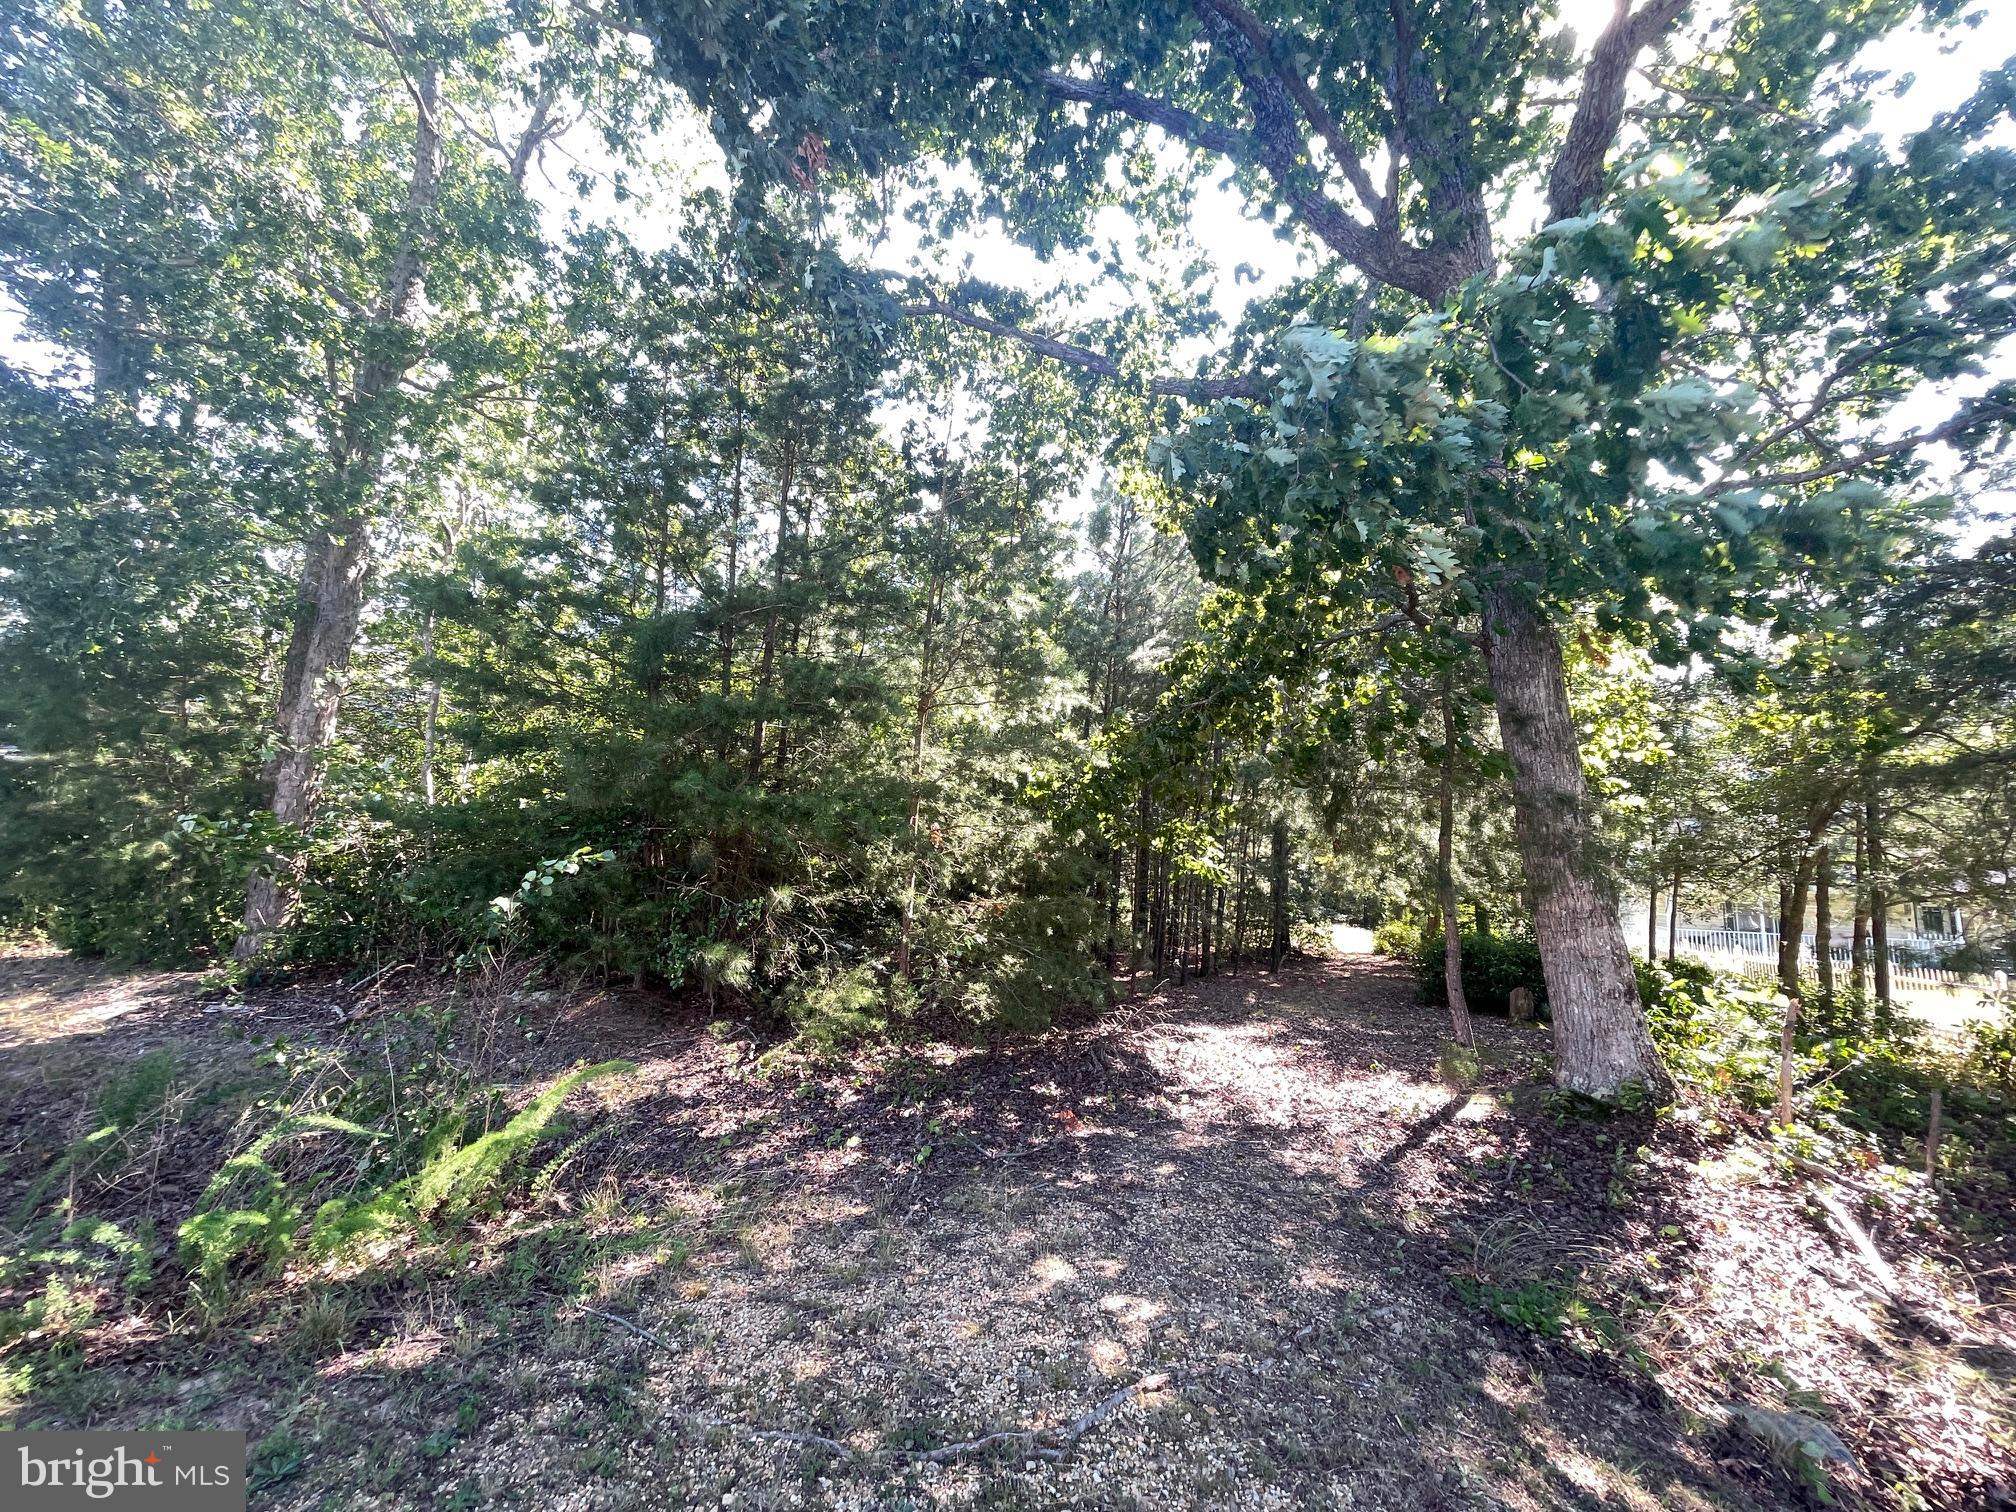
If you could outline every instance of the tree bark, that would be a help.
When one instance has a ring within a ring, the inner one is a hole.
[[[1235,975],[1243,962],[1247,925],[1251,840],[1250,824],[1243,815],[1240,826],[1240,855],[1237,871],[1231,953],[1231,966]]]
[[[1271,929],[1269,959],[1271,972],[1278,973],[1289,949],[1290,939],[1288,896],[1289,880],[1289,838],[1287,817],[1284,812],[1277,815],[1273,823],[1271,837],[1271,881],[1270,904]]]
[[[1868,952],[1870,921],[1868,906],[1868,867],[1866,847],[1866,811],[1858,809],[1855,819],[1854,894],[1850,957],[1851,983],[1856,994],[1866,997],[1869,993]]]
[[[744,474],[747,445],[747,422],[741,361],[738,355],[733,387],[736,410],[734,457],[731,471],[725,549],[724,593],[718,637],[720,668],[719,696],[722,704],[716,750],[722,763],[730,760],[735,724],[730,713],[733,688],[737,609],[734,601],[739,587],[740,545],[744,499]]]
[[[276,747],[262,773],[273,818],[292,831],[305,831],[315,819],[322,774],[321,757],[336,732],[344,684],[360,620],[371,563],[367,521],[357,513],[321,535],[308,547],[298,587],[295,620],[286,660],[275,727]],[[240,961],[256,960],[290,917],[299,893],[299,860],[285,859],[271,870],[256,871],[249,880],[242,926],[232,954]]]
[[[1823,844],[1816,854],[1814,869],[1814,923],[1816,967],[1819,990],[1823,1000],[1831,1003],[1835,990],[1834,964],[1831,956],[1832,901],[1831,893],[1832,875],[1831,848]]]
[[[915,924],[922,833],[921,804],[925,759],[937,677],[936,638],[941,619],[944,590],[943,578],[935,572],[927,587],[927,601],[919,651],[919,681],[913,721],[909,790],[906,808],[906,834],[909,853],[898,944],[895,961],[895,975],[906,979],[910,974]]]
[[[1442,763],[1439,776],[1437,889],[1443,929],[1446,996],[1454,1040],[1462,1046],[1475,1044],[1463,981],[1463,957],[1453,865],[1454,785],[1457,746],[1452,679],[1445,675],[1440,692],[1443,739]]]
[[[1682,878],[1681,869],[1676,864],[1668,891],[1668,926],[1666,960],[1669,967],[1675,962],[1677,955],[1677,936]]]
[[[753,702],[754,725],[747,773],[752,784],[760,779],[769,727],[768,707],[779,647],[782,606],[786,584],[786,569],[790,527],[790,503],[795,474],[796,446],[787,438],[779,472],[776,535],[772,561],[771,603],[767,612]]]
[[[1130,922],[1132,941],[1130,951],[1130,971],[1137,970],[1145,956],[1150,922],[1150,835],[1153,815],[1151,795],[1144,783],[1138,794],[1133,886]]]
[[[438,746],[438,730],[443,688],[438,673],[431,665],[436,646],[437,614],[430,604],[423,623],[421,641],[422,659],[430,664],[425,696],[421,782],[424,805],[430,809],[436,802],[435,764]],[[443,527],[442,562],[444,568],[452,565],[470,517],[470,500],[466,491],[461,494],[455,524]]]
[[[1815,856],[1810,848],[1802,847],[1793,876],[1781,884],[1781,901],[1779,927],[1778,975],[1781,988],[1787,996],[1796,997],[1800,991],[1800,958],[1808,896],[1812,880]]]
[[[1893,1006],[1890,961],[1888,949],[1888,922],[1889,896],[1881,801],[1873,774],[1866,779],[1865,812],[1867,859],[1869,867],[1870,949],[1872,960],[1875,998],[1880,1019],[1887,1021]]]
[[[334,736],[372,566],[370,531],[373,505],[386,445],[383,418],[373,414],[405,373],[405,364],[376,358],[358,361],[329,467],[330,511],[306,545],[297,589],[295,611],[274,725],[275,747],[262,773],[270,811],[281,826],[303,833],[313,824],[319,798],[323,754]],[[419,70],[413,168],[408,183],[401,242],[395,251],[377,316],[386,326],[402,325],[420,280],[422,231],[437,199],[440,167],[438,129],[439,70],[432,62]],[[239,961],[257,960],[290,917],[299,894],[300,859],[297,855],[248,878],[245,911],[232,955]]]
[[[1517,833],[1552,1016],[1557,1082],[1572,1091],[1612,1101],[1634,1082],[1655,1098],[1670,1096],[1671,1082],[1651,1038],[1614,903],[1603,890],[1558,638],[1552,626],[1509,584],[1485,588],[1487,664],[1512,778]]]

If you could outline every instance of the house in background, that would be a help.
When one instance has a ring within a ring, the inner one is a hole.
[[[1714,909],[1683,901],[1677,922],[1677,942],[1667,901],[1661,898],[1656,937],[1661,956],[1677,943],[1675,954],[1729,954],[1775,961],[1779,947],[1778,912],[1775,901],[1730,898]],[[1967,943],[1966,920],[1960,908],[1900,901],[1887,910],[1888,951],[1894,963],[1906,966],[1938,966],[1947,956]],[[1830,953],[1844,966],[1850,958],[1853,930],[1851,894],[1837,893],[1829,938]],[[1624,903],[1619,912],[1628,944],[1642,952],[1648,943],[1647,903],[1643,897]],[[1802,941],[1802,956],[1811,960],[1815,953],[1811,903],[1809,898],[1807,928]]]

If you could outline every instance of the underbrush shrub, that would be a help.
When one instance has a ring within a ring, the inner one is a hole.
[[[278,840],[279,827],[266,812],[241,814],[181,814],[165,819],[155,816],[122,833],[91,834],[89,840],[30,858],[0,887],[0,912],[16,928],[31,928],[66,949],[124,964],[150,963],[174,967],[202,966],[228,953],[242,917],[247,877]]]
[[[947,912],[947,924],[955,936],[951,948],[943,954],[943,977],[922,988],[953,1014],[959,1027],[979,1031],[1035,1032],[1047,1027],[1058,1007],[1095,1001],[1106,985],[1097,967],[1098,942],[1103,936],[1104,916],[1090,898],[1049,894],[992,899]]]
[[[491,795],[417,814],[384,805],[317,840],[285,957],[295,963],[351,966],[386,960],[436,961],[463,967],[501,952],[542,956],[559,968],[703,993],[712,1008],[731,1002],[768,1008],[813,1039],[835,1044],[890,1030],[943,1028],[953,1032],[1040,1029],[1061,1004],[1095,1001],[1106,986],[1098,968],[1106,921],[1074,865],[1004,847],[999,856],[963,857],[963,874],[937,880],[941,895],[921,898],[912,926],[910,983],[915,1010],[893,1002],[903,994],[888,979],[909,879],[904,857],[884,844],[853,859],[808,860],[790,829],[743,834],[732,858],[706,833],[572,827],[529,820]],[[872,974],[894,1007],[875,1009],[865,988]],[[850,832],[831,837],[841,854],[861,839]]]
[[[1707,1095],[1729,1098],[1749,1110],[1769,1106],[1776,1095],[1784,1001],[1774,991],[1742,978],[1717,973],[1700,962],[1681,960],[1672,965],[1635,961],[1636,975],[1651,1034],[1668,1068],[1680,1083]]]
[[[2001,1004],[1983,1003],[1987,1013],[1983,1018],[1969,1020],[1964,1027],[1966,1040],[1965,1063],[1976,1077],[1996,1088],[2005,1098],[2016,1096],[2016,997],[2007,997]]]
[[[1397,918],[1382,922],[1373,931],[1374,949],[1380,954],[1411,962],[1415,960],[1421,948],[1422,928],[1418,921],[1408,918]]]
[[[784,1018],[811,1048],[835,1052],[864,1040],[880,1037],[889,1031],[891,1014],[890,996],[878,973],[865,964],[851,967],[821,967],[803,974],[781,997],[780,1006]]]
[[[1502,1016],[1509,1015],[1511,992],[1522,987],[1531,991],[1540,1014],[1545,1015],[1545,985],[1537,944],[1529,933],[1498,934],[1465,933],[1461,937],[1463,956],[1463,987],[1470,1012]],[[1415,973],[1422,1000],[1431,1004],[1446,1001],[1446,972],[1443,935],[1438,931],[1421,933],[1408,959]]]

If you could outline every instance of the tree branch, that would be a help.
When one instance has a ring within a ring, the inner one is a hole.
[[[943,300],[929,299],[901,305],[903,315],[915,317],[932,315],[981,332],[1020,343],[1043,356],[1111,380],[1124,376],[1117,364],[1101,353],[985,316]],[[1163,375],[1152,380],[1149,392],[1159,397],[1180,397],[1203,403],[1230,397],[1262,398],[1265,391],[1260,379],[1254,376],[1223,378],[1189,378]]]
[[[1999,416],[2005,423],[2016,422],[2016,407],[1994,404],[1967,409],[1940,425],[1864,449],[1853,456],[1807,469],[1724,480],[1714,487],[1686,497],[1683,502],[1701,502],[1734,492],[1798,485],[1852,473],[1875,462],[1901,455],[1956,437]]]
[[[1058,98],[1088,105],[1106,112],[1122,114],[1158,127],[1198,147],[1237,159],[1252,160],[1256,154],[1254,141],[1243,133],[1207,119],[1183,107],[1123,87],[1076,77],[1052,69],[1036,75],[1038,84]]]
[[[1278,37],[1236,0],[1203,0],[1203,4],[1237,28],[1269,63],[1273,72],[1328,148],[1367,210],[1379,216],[1384,202],[1378,194],[1361,159],[1346,140],[1336,120],[1299,71],[1287,65],[1281,54]]]
[[[1691,0],[1650,0],[1644,9],[1632,14],[1630,0],[1617,0],[1613,20],[1598,39],[1586,69],[1577,107],[1561,152],[1549,176],[1548,204],[1552,218],[1559,220],[1576,214],[1601,191],[1604,160],[1621,124],[1627,83],[1638,53],[1679,16]]]
[[[1325,244],[1370,277],[1434,302],[1473,270],[1448,255],[1411,246],[1376,225],[1355,218],[1310,183],[1298,163],[1306,146],[1288,92],[1273,68],[1244,33],[1216,8],[1215,0],[1191,0],[1207,40],[1231,61],[1256,124],[1252,141],[1260,163],[1298,216]]]
[[[1286,85],[1244,32],[1216,8],[1224,0],[1194,0],[1206,36],[1233,59],[1255,117],[1256,131],[1250,134],[1204,118],[1187,108],[1119,86],[1048,70],[1035,75],[1035,83],[1054,96],[1152,124],[1190,144],[1264,169],[1299,217],[1320,240],[1373,279],[1434,300],[1464,276],[1443,258],[1406,245],[1392,230],[1357,219],[1309,183],[1297,163],[1306,148]],[[1369,207],[1378,212],[1383,203],[1367,179],[1363,192]],[[1354,188],[1365,176],[1361,166],[1353,178]]]

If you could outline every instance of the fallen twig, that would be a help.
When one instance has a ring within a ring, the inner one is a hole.
[[[1896,1189],[1888,1191],[1867,1184],[1825,1165],[1802,1156],[1792,1154],[1787,1157],[1791,1165],[1809,1175],[1868,1196],[1896,1201],[1900,1194]]]
[[[1129,1400],[1141,1393],[1163,1389],[1172,1381],[1170,1372],[1160,1372],[1145,1377],[1112,1393],[1084,1415],[1057,1433],[1067,1446],[1109,1417]]]
[[[1010,1444],[1020,1445],[1022,1454],[1053,1463],[1061,1460],[1077,1441],[1141,1393],[1163,1389],[1173,1380],[1173,1372],[1157,1372],[1114,1391],[1069,1424],[1046,1430],[1003,1430],[932,1448],[896,1451],[884,1449],[866,1455],[837,1440],[807,1431],[755,1428],[699,1414],[685,1414],[688,1420],[704,1427],[742,1433],[754,1439],[816,1447],[850,1461],[895,1455],[921,1463],[943,1463]],[[660,1342],[657,1337],[614,1315],[587,1308],[582,1309]]]
[[[1856,1256],[1874,1279],[1871,1290],[1900,1316],[1935,1338],[1951,1339],[1957,1336],[1953,1324],[1914,1300],[1905,1293],[1894,1270],[1869,1235],[1853,1217],[1839,1198],[1819,1185],[1811,1187],[1812,1196],[1834,1231]],[[1794,1157],[1800,1165],[1818,1170],[1831,1180],[1837,1179],[1827,1170]]]
[[[758,1439],[791,1443],[824,1449],[843,1458],[853,1459],[858,1457],[857,1452],[844,1443],[815,1433],[789,1430],[746,1429],[750,1436]]]
[[[983,1452],[997,1445],[1011,1442],[1024,1443],[1032,1446],[1029,1452],[1049,1460],[1061,1458],[1062,1450],[1033,1447],[1040,1435],[1035,1430],[1011,1430],[991,1433],[975,1439],[946,1445],[927,1450],[906,1451],[908,1457],[923,1463],[941,1463],[970,1454]]]
[[[618,1315],[582,1304],[580,1310],[585,1313],[603,1319],[620,1327],[635,1335],[670,1351],[674,1346],[660,1335]]]
[[[1074,1421],[1051,1430],[1006,1430],[932,1449],[907,1451],[907,1457],[923,1462],[940,1463],[970,1454],[978,1453],[1004,1443],[1016,1442],[1029,1445],[1028,1453],[1049,1461],[1059,1460],[1085,1434],[1102,1423],[1127,1402],[1143,1392],[1163,1389],[1173,1380],[1171,1372],[1157,1372],[1114,1391]]]

